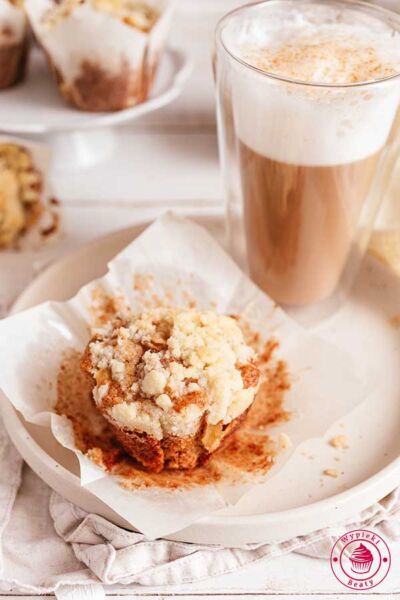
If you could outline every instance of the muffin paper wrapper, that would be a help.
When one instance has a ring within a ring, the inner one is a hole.
[[[81,73],[82,62],[87,61],[100,67],[107,76],[119,75],[123,61],[127,61],[130,70],[141,70],[144,60],[149,65],[153,65],[163,47],[168,33],[175,4],[175,0],[147,0],[146,3],[160,11],[160,16],[149,32],[143,32],[122,22],[119,18],[106,12],[95,9],[88,3],[81,4],[52,29],[43,24],[43,17],[54,5],[53,0],[26,0],[25,9],[35,35],[66,83],[72,84]]]
[[[271,477],[281,469],[298,445],[310,438],[322,437],[328,429],[366,397],[365,384],[356,376],[353,361],[340,350],[311,334],[294,322],[252,283],[205,229],[169,212],[153,224],[109,263],[107,275],[83,287],[74,298],[66,302],[48,302],[0,321],[0,352],[2,359],[0,386],[5,395],[27,421],[49,427],[59,442],[78,456],[81,473],[81,484],[150,539],[171,534],[228,505],[233,504],[254,485],[260,485],[256,478],[245,485],[229,486],[222,483],[173,491],[157,488],[133,491],[122,488],[116,479],[99,468],[75,448],[72,427],[66,418],[56,415],[52,410],[57,401],[56,388],[57,374],[64,352],[72,347],[82,352],[89,339],[89,327],[93,318],[90,308],[93,291],[102,287],[106,292],[124,296],[133,308],[140,310],[143,300],[133,288],[134,273],[152,274],[156,291],[170,288],[178,281],[185,281],[199,308],[209,308],[212,302],[219,313],[244,315],[248,323],[266,339],[276,337],[280,342],[279,357],[287,362],[293,386],[286,394],[284,408],[294,414],[288,422],[272,425],[267,434],[274,439],[282,432],[290,437],[292,446],[278,452],[275,464],[266,477]],[[268,481],[263,480],[267,493]]]

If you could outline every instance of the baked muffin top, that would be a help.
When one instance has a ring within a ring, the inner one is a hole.
[[[23,41],[25,36],[27,33],[27,23],[23,5],[23,0],[0,0],[0,44],[2,47],[12,46]]]
[[[42,177],[36,168],[29,150],[17,144],[9,143],[0,144],[0,247],[5,247],[11,245],[22,231],[29,226],[30,222],[39,211],[42,189]]]
[[[17,8],[23,8],[23,1],[25,0],[7,0],[8,3]]]
[[[95,383],[93,394],[96,405],[115,423],[125,429],[142,431],[159,440],[167,434],[182,437],[194,435],[204,417],[207,424],[224,426],[244,412],[252,402],[258,387],[259,375],[254,351],[245,343],[242,332],[235,319],[209,311],[198,311],[194,309],[171,309],[161,308],[143,312],[129,318],[118,318],[97,333],[88,345],[82,363],[83,368],[93,376]]]
[[[88,4],[95,9],[118,18],[126,24],[142,32],[149,32],[159,17],[159,12],[150,5],[143,2],[137,2],[133,0],[62,0],[47,12],[44,18],[45,24],[50,28],[56,27],[64,19],[71,15],[76,8],[84,4]]]

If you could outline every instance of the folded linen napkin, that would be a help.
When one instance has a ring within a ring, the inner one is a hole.
[[[148,541],[140,534],[124,530],[96,515],[88,514],[53,492],[25,465],[10,441],[0,419],[0,591],[41,594],[54,592],[61,600],[100,599],[104,593],[104,584],[139,584],[145,586],[178,585],[228,573],[261,560],[266,560],[292,552],[299,552],[311,556],[328,558],[335,537],[355,527],[373,528],[390,540],[400,539],[400,488],[347,523],[277,544],[255,544],[233,549],[220,546],[208,546],[181,543],[164,540]]]

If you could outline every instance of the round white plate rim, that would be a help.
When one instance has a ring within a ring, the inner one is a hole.
[[[270,524],[283,520],[291,522],[312,517],[317,512],[322,515],[347,503],[358,507],[348,511],[348,518],[361,511],[391,492],[400,482],[400,456],[372,476],[347,490],[318,501],[302,506],[286,510],[262,514],[233,516],[225,515],[211,515],[202,519],[199,523],[203,527],[251,527],[263,525],[263,529]],[[133,240],[148,223],[138,223],[134,225],[91,241],[56,261],[36,277],[25,289],[13,305],[11,312],[16,313],[24,303],[25,296],[29,296],[30,292],[54,271],[64,268],[71,262],[75,261],[79,255],[117,239],[121,236],[131,234]],[[12,419],[17,432],[24,436],[34,448],[37,455],[51,466],[75,487],[81,489],[79,478],[47,454],[24,427],[11,403],[7,401],[3,406],[3,411],[7,417]],[[178,534],[168,537],[178,539],[183,539]],[[203,219],[212,219],[216,216],[208,217],[204,215]],[[8,432],[12,438],[14,432]],[[368,500],[365,498],[368,491]]]
[[[98,114],[81,112],[88,115],[88,120],[80,122],[79,125],[66,123],[59,126],[49,126],[38,124],[25,124],[21,126],[17,124],[0,123],[0,129],[8,133],[25,134],[55,134],[65,132],[70,132],[96,128],[100,127],[116,125],[126,121],[135,119],[154,110],[161,108],[174,100],[182,92],[184,85],[192,70],[193,66],[192,62],[184,51],[180,49],[167,46],[164,50],[164,55],[173,59],[178,64],[178,68],[174,73],[172,77],[172,81],[168,88],[158,95],[153,97],[152,96],[147,100],[130,108],[119,111]],[[162,59],[160,63],[160,68],[162,68]]]

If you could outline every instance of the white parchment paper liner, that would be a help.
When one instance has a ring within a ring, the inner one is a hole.
[[[123,65],[127,65],[130,71],[140,75],[143,68],[150,75],[156,66],[164,45],[169,29],[176,0],[145,0],[147,4],[157,9],[160,13],[158,20],[149,32],[143,32],[125,23],[117,17],[103,11],[97,10],[88,2],[82,3],[54,27],[49,29],[43,22],[43,17],[54,5],[53,0],[25,0],[25,9],[35,34],[62,78],[64,85],[74,87],[74,82],[82,73],[82,62],[86,61],[99,67],[107,78],[120,75]],[[139,85],[143,77],[136,76]],[[113,85],[110,79],[109,85]]]
[[[65,446],[75,451],[71,426],[67,420],[51,412],[56,400],[56,378],[63,352],[72,346],[82,350],[89,339],[87,324],[91,321],[92,292],[101,285],[108,292],[123,293],[133,308],[140,308],[141,302],[133,286],[133,274],[150,273],[154,276],[156,289],[172,288],[177,280],[189,282],[191,295],[196,299],[199,307],[209,307],[213,301],[219,313],[243,313],[252,326],[266,339],[277,337],[280,343],[280,357],[287,361],[293,384],[286,397],[285,408],[294,413],[290,421],[270,429],[269,433],[285,432],[291,437],[292,447],[280,452],[271,473],[277,473],[299,443],[307,439],[322,436],[331,425],[350,411],[364,396],[363,384],[356,378],[351,359],[340,351],[307,333],[296,324],[249,280],[203,228],[172,214],[167,214],[154,223],[111,262],[106,276],[83,287],[72,300],[61,303],[49,302],[0,322],[0,353],[2,361],[0,385],[4,393],[28,421],[51,427],[56,438]],[[135,527],[151,538],[164,536],[180,529],[238,499],[249,487],[241,485],[236,489],[213,485],[186,490],[172,491],[161,490],[129,491],[122,489],[117,482],[77,451],[81,469],[81,483]]]
[[[49,172],[51,160],[51,150],[49,145],[42,143],[34,142],[20,137],[12,136],[5,134],[0,134],[0,144],[16,144],[21,146],[29,151],[32,157],[34,166],[39,172],[42,178],[43,185],[40,199],[43,209],[43,211],[39,218],[16,242],[16,247],[21,250],[33,250],[41,246],[46,240],[40,232],[45,230],[53,225],[55,216],[54,207],[50,209],[49,202],[53,195],[52,185],[49,176]],[[3,254],[7,250],[2,250]]]

